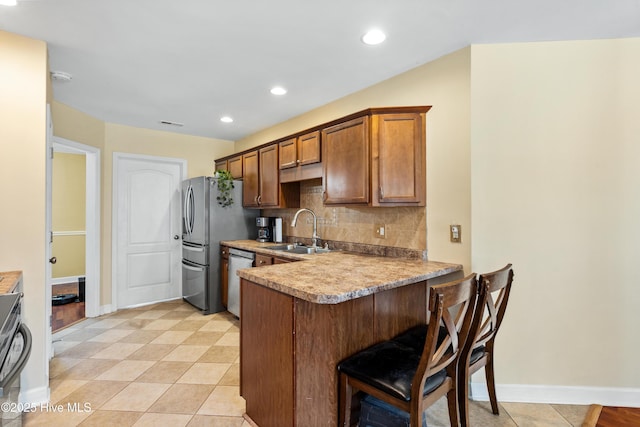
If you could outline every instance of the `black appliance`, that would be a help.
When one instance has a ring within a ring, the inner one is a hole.
[[[18,404],[19,388],[19,377],[27,362],[30,355],[32,344],[32,337],[30,331],[26,325],[22,323],[22,293],[8,293],[0,296],[0,401],[3,405],[7,403]],[[11,422],[13,418],[17,419],[21,416],[20,412],[10,410],[18,407],[14,405],[9,405],[10,412],[3,411],[0,425],[5,422]]]

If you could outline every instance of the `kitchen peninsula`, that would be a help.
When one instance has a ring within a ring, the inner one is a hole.
[[[324,254],[305,255],[285,254],[292,262],[238,271],[241,281],[241,393],[246,401],[246,418],[259,427],[305,426],[333,426],[337,425],[338,399],[338,377],[335,367],[340,360],[372,344],[389,338],[417,324],[427,322],[426,306],[428,286],[462,276],[462,265],[414,259],[382,257],[339,251]],[[267,249],[274,245],[249,241],[229,241],[221,244],[262,254],[282,257],[284,253]]]

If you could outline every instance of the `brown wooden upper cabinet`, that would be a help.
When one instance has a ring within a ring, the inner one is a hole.
[[[222,170],[228,170],[228,161],[226,160],[218,160],[216,161],[215,162],[215,171]]]
[[[401,114],[381,114],[372,116],[371,139],[372,145],[371,169],[372,206],[424,206],[426,202],[426,178],[425,113],[403,113]]]
[[[243,164],[242,155],[240,155],[224,160],[219,160],[215,162],[215,170],[225,170],[229,171],[234,179],[243,179]]]
[[[244,207],[267,208],[299,207],[299,181],[322,178],[324,205],[400,206],[426,206],[426,143],[425,139],[426,115],[431,106],[402,107],[372,108],[314,127],[292,136],[260,147],[216,163],[216,169],[226,167],[231,171],[235,160],[241,175],[244,179],[243,202]]]
[[[259,207],[258,203],[259,189],[259,161],[258,150],[243,154],[243,207]]]
[[[243,179],[243,162],[242,155],[239,155],[232,158],[228,159],[227,164],[227,169],[231,174],[234,179]]]
[[[370,154],[369,117],[364,116],[326,128],[322,130],[323,186],[323,201],[325,205],[357,204],[368,204],[370,200],[369,160]]]
[[[310,133],[283,141],[279,143],[280,154],[279,169],[285,169],[320,162],[321,158],[320,143],[320,131],[315,131]]]
[[[278,152],[279,144],[273,144],[248,153],[243,154],[243,171],[244,175],[243,179],[244,183],[243,188],[243,206],[251,208],[270,208],[299,207],[299,186],[288,188],[282,188],[279,181]]]
[[[323,152],[323,200],[325,205],[342,205],[353,204],[373,206],[424,206],[426,202],[426,183],[425,112],[403,112],[391,114],[373,114],[360,117],[332,126],[322,130]]]

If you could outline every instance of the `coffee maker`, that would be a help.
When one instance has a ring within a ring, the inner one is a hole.
[[[272,229],[270,225],[270,217],[256,217],[257,235],[257,242],[267,242],[272,241]]]

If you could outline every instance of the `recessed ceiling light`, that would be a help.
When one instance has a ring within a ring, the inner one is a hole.
[[[225,123],[229,123],[233,122],[233,118],[232,118],[229,116],[224,116],[220,118],[220,121]]]
[[[361,39],[363,43],[370,45],[376,45],[382,43],[386,39],[386,35],[381,31],[377,29],[373,29],[364,34]]]
[[[270,91],[272,94],[277,95],[283,95],[287,93],[287,90],[282,87],[276,86],[278,87],[273,87]]]
[[[17,2],[16,0],[0,0],[0,5],[11,6],[16,6]]]

